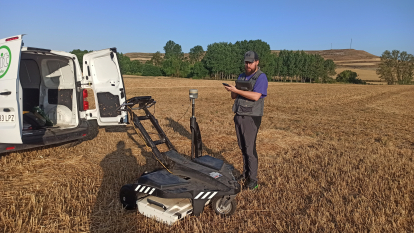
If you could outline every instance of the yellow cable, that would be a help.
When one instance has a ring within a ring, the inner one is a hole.
[[[146,147],[150,149],[151,151],[153,150],[149,147],[141,134],[141,133],[138,132],[134,123],[133,122],[133,118],[132,111],[131,107],[128,106],[128,108],[129,108],[131,112],[129,112],[130,114],[130,116],[132,123],[133,126],[135,131],[139,136],[144,143]],[[170,173],[172,174],[172,172],[159,160],[155,154],[154,155],[155,159]]]

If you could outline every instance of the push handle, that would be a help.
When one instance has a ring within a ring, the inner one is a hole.
[[[167,210],[167,207],[163,204],[150,199],[147,199],[147,202],[150,204],[152,204],[160,207],[164,209],[164,211]]]
[[[4,91],[6,92],[0,92],[0,95],[9,95],[13,92],[9,91]]]

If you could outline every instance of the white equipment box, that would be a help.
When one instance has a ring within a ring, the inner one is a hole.
[[[152,218],[154,218],[159,221],[171,225],[177,221],[183,218],[187,215],[192,213],[192,209],[193,211],[191,200],[186,198],[169,199],[152,196],[148,196],[144,198],[137,201],[138,211],[145,216]]]

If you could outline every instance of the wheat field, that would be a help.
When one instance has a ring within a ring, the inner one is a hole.
[[[134,182],[141,173],[159,166],[152,158],[152,154],[130,125],[126,127],[101,128],[97,138],[69,148],[63,145],[0,155],[0,232],[241,232],[414,232],[414,119],[413,114],[414,86],[390,86],[269,83],[268,96],[265,101],[265,113],[257,139],[259,159],[259,189],[255,192],[243,191],[237,196],[238,208],[233,216],[220,219],[209,206],[199,217],[190,216],[170,227],[143,216],[136,212],[123,210],[118,199],[118,192],[122,185]],[[189,107],[188,89],[197,88],[200,96],[196,101],[196,116],[203,136],[204,153],[220,158],[234,165],[237,171],[242,170],[242,159],[237,143],[231,109],[232,101],[220,81],[181,79],[158,77],[149,78],[128,76],[124,78],[127,96],[151,95],[157,102],[154,112],[165,132],[179,152],[186,155],[190,154]]]

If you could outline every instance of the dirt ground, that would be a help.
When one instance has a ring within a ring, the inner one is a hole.
[[[401,86],[341,85],[270,83],[265,105],[265,113],[257,140],[259,159],[259,189],[255,192],[243,191],[237,196],[238,208],[233,216],[221,219],[209,206],[199,217],[190,216],[170,227],[136,213],[123,210],[118,199],[118,193],[122,185],[134,182],[142,172],[158,166],[151,154],[131,126],[123,127],[101,128],[98,137],[70,148],[61,147],[50,147],[0,156],[0,232],[239,232],[414,232],[414,120],[413,116],[414,86]],[[229,95],[222,86],[221,81],[134,77],[125,78],[127,96],[152,95],[157,102],[154,112],[165,132],[180,153],[190,155],[189,108],[188,89],[197,88],[200,96],[196,101],[196,115],[201,129],[205,153],[220,158],[234,165],[239,172],[242,168],[242,159],[237,144],[233,122],[232,103]]]

